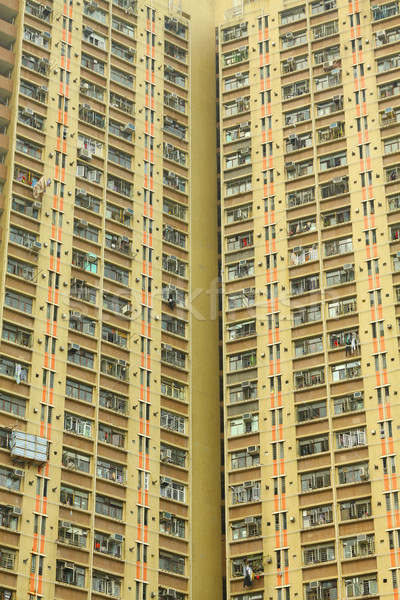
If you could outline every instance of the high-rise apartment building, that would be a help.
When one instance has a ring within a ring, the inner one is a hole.
[[[185,13],[171,2],[108,0],[0,1],[0,99],[1,255],[0,442],[0,599],[13,600],[114,598],[137,600],[168,598],[184,600],[221,591],[220,497],[219,432],[217,320],[208,318],[208,298],[195,293],[217,277],[216,190],[215,125],[206,115],[215,115],[215,45],[214,16],[207,1]],[[205,238],[203,232],[213,222],[215,234]]]
[[[249,2],[235,6],[218,4],[219,148],[221,204],[221,238],[224,384],[225,388],[226,545],[228,598],[239,600],[329,600],[371,597],[398,598],[400,525],[398,475],[399,463],[399,310],[400,138],[399,69],[400,11],[398,2],[360,2],[356,0],[302,0],[294,2]],[[243,590],[243,562],[247,556],[256,575],[252,590]]]
[[[85,599],[156,600],[324,600],[398,597],[400,560],[399,441],[400,237],[400,8],[398,0],[375,3],[342,0],[272,1],[265,0],[147,1],[121,0],[0,0],[0,225],[1,229],[0,466],[0,600]],[[252,589],[242,588],[245,558],[255,573]]]

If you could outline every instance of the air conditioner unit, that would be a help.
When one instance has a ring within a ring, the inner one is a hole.
[[[317,581],[313,581],[315,582],[310,582],[309,585],[309,589],[318,589],[320,587],[320,583]]]
[[[360,478],[365,480],[366,479],[368,478],[368,474],[367,470],[363,467],[361,467],[359,471],[360,475]]]
[[[335,101],[340,101],[341,99],[341,95],[335,95],[332,97],[332,101],[337,102]]]
[[[250,381],[243,381],[241,384],[242,389],[250,388],[251,386],[251,385]]]
[[[126,367],[126,361],[122,359],[118,359],[117,361],[117,365],[122,367]]]
[[[160,517],[161,519],[167,521],[171,521],[172,519],[172,513],[164,511],[162,511]]]
[[[29,116],[33,116],[34,114],[34,113],[33,109],[29,108],[30,107],[25,107],[22,112],[25,115]]]
[[[246,481],[243,483],[243,487],[246,489],[252,488],[253,486],[253,481]]]
[[[46,93],[48,93],[48,87],[46,85],[42,85],[41,87],[40,85],[40,90]]]
[[[42,207],[42,206],[41,202],[39,202],[35,201],[34,203],[33,201],[32,207],[36,209],[41,209]]]
[[[250,127],[250,122],[248,121],[244,121],[239,124],[239,128],[242,129],[249,127]]]
[[[248,264],[246,260],[240,260],[238,264],[239,268],[243,268],[247,267]]]
[[[80,106],[81,109],[84,110],[91,111],[92,109],[91,105],[87,103],[82,103]]]
[[[384,30],[380,30],[376,32],[376,37],[381,39],[386,37],[386,31]]]
[[[244,97],[237,97],[236,100],[237,103],[241,103],[244,102]]]
[[[329,126],[330,129],[338,129],[339,127],[339,123],[337,122],[333,122],[335,123],[331,123]]]
[[[84,32],[88,34],[92,34],[93,32],[93,28],[89,26],[85,25],[84,26]]]
[[[132,208],[125,208],[124,211],[124,215],[129,216],[133,216],[134,214],[134,212]]]
[[[243,290],[243,294],[246,295],[247,295],[251,294],[253,290],[251,289],[253,288],[244,288]]]
[[[89,83],[85,82],[83,84],[82,82],[80,89],[81,91],[85,91],[89,90]]]
[[[132,312],[132,305],[130,304],[126,304],[122,309],[122,311],[121,311],[123,315],[130,315]]]
[[[293,33],[291,32],[287,33],[285,33],[287,34],[283,36],[284,38],[291,39],[293,38]]]
[[[97,9],[98,7],[98,3],[92,0],[92,1],[87,4],[86,7],[89,11],[93,11]]]
[[[125,131],[129,131],[129,130],[133,131],[135,130],[135,126],[133,124],[129,123],[127,123],[120,129],[125,132]]]
[[[367,541],[367,535],[365,534],[360,534],[358,535],[357,536],[357,540],[358,542]]]
[[[43,37],[48,38],[46,39],[51,39],[52,35],[51,37],[51,33],[44,31],[43,33]]]
[[[173,349],[173,347],[171,345],[167,344],[163,344],[163,349],[167,350],[168,351],[172,351]]]
[[[356,399],[357,398],[361,398],[362,396],[362,392],[360,391],[355,392],[353,393],[353,397]]]
[[[296,253],[298,253],[302,251],[302,247],[301,246],[297,246],[293,248],[293,252]]]
[[[163,449],[161,452],[161,460],[171,459],[172,457],[172,450],[170,449]]]
[[[87,191],[81,188],[77,188],[76,191],[76,196],[81,197],[86,197],[87,195]]]
[[[72,352],[76,352],[80,350],[80,345],[75,343],[69,343],[68,346],[68,351]]]
[[[13,474],[14,477],[17,478],[22,478],[24,474],[24,471],[21,469],[14,469]]]
[[[85,158],[89,160],[92,159],[92,152],[85,148],[81,148],[78,150],[78,154],[79,158]]]
[[[167,593],[166,595],[171,598],[176,598],[176,590],[172,589],[173,588],[169,588],[167,589]]]
[[[247,454],[251,455],[255,455],[258,454],[259,451],[257,446],[249,446],[247,449]]]
[[[288,137],[288,138],[290,141],[294,141],[298,139],[298,136],[295,134],[290,134]]]
[[[244,413],[242,419],[243,417],[243,421],[251,421],[252,419],[252,415],[249,413]]]
[[[123,538],[124,539],[122,534],[114,533],[110,535],[109,539],[110,541],[123,542]]]
[[[247,524],[251,524],[255,522],[255,517],[251,516],[249,517],[245,517],[244,521],[246,525]]]
[[[61,523],[61,527],[64,528],[68,529],[72,527],[72,523],[71,522],[66,520],[62,520]]]
[[[11,511],[13,515],[19,516],[22,515],[22,509],[23,508],[14,506]]]
[[[70,311],[70,318],[81,319],[82,317],[81,313],[78,311]]]
[[[64,564],[64,568],[70,569],[74,569],[75,568],[75,564],[72,562],[65,562]]]
[[[89,224],[87,220],[78,219],[77,222],[77,226],[84,229],[88,228]]]
[[[94,253],[89,252],[88,254],[87,252],[86,258],[89,263],[95,263],[97,260],[97,255]]]
[[[348,264],[344,264],[343,266],[343,270],[351,270],[353,267],[353,265],[349,263]]]
[[[172,479],[168,477],[165,477],[161,476],[160,479],[160,485],[164,487],[165,487],[171,484],[172,483]]]
[[[323,63],[323,67],[325,71],[333,69],[335,64],[333,60],[331,60]]]
[[[295,163],[292,161],[285,163],[285,168],[288,170],[293,170],[295,167]]]
[[[42,246],[40,242],[39,242],[36,241],[31,244],[30,249],[34,252],[38,252],[40,251]]]
[[[341,183],[345,180],[344,179],[343,177],[335,177],[337,178],[333,178],[332,181],[335,184]]]
[[[120,241],[125,243],[129,243],[130,240],[129,239],[127,236],[121,236],[120,239]]]

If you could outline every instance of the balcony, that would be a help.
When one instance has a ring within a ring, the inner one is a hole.
[[[323,342],[321,334],[320,336],[316,336],[312,338],[309,338],[305,340],[295,341],[294,345],[295,355],[296,358],[300,358],[307,355],[312,354],[318,353],[323,351]]]
[[[96,471],[97,477],[121,484],[125,484],[125,468],[121,465],[115,464],[110,462],[103,459],[97,458],[97,467]]]
[[[346,356],[359,353],[359,342],[358,329],[344,332],[337,333],[333,333],[329,334],[329,345],[330,349],[346,348]]]
[[[227,251],[229,252],[243,249],[248,248],[253,246],[253,233],[246,233],[244,234],[239,234],[239,235],[227,238]]]
[[[187,126],[180,123],[176,120],[168,116],[164,116],[164,120],[163,131],[179,138],[182,140],[186,140]]]
[[[345,579],[346,598],[356,598],[374,595],[378,595],[378,586],[376,576],[375,578],[359,577],[354,577]]]
[[[229,372],[232,372],[240,370],[247,369],[255,367],[257,363],[256,360],[256,352],[254,351],[236,355],[229,356]]]
[[[237,279],[246,278],[254,275],[254,260],[245,261],[247,260],[243,260],[238,263],[233,265],[228,265],[228,281],[237,280]]]
[[[330,123],[329,127],[322,129],[318,130],[318,143],[325,143],[334,141],[345,137],[345,130],[343,122]]]
[[[119,448],[125,448],[125,443],[126,433],[123,431],[109,426],[102,423],[100,423],[98,433],[98,441],[115,446]]]
[[[313,16],[319,14],[336,9],[337,8],[337,4],[336,0],[317,0],[317,1],[311,3],[311,13]]]
[[[379,118],[380,116],[380,123],[381,127],[388,127],[400,123],[400,109],[393,108],[389,107],[384,110],[384,111],[380,113]]]
[[[0,357],[0,375],[9,377],[14,378],[17,384],[22,383],[26,383],[29,381],[30,365],[23,363],[4,357]]]
[[[354,265],[350,264],[345,264],[342,268],[333,270],[326,273],[326,283],[327,287],[332,287],[338,285],[340,285],[354,281],[355,277]]]
[[[387,44],[391,44],[400,41],[400,30],[397,28],[393,28],[391,29],[376,31],[375,36],[375,42],[376,48],[380,47]]]
[[[299,45],[307,43],[307,30],[299,31],[294,33],[292,32],[287,33],[281,36],[281,41],[282,49],[284,50],[295,47],[299,46]]]
[[[311,217],[305,220],[292,221],[289,225],[288,232],[288,236],[291,237],[305,233],[313,232],[317,230],[315,217]]]
[[[288,57],[282,64],[282,74],[284,75],[293,73],[300,70],[308,68],[308,59],[307,55],[299,57]]]
[[[182,113],[182,114],[186,114],[187,110],[187,103],[184,99],[177,96],[177,94],[168,91],[164,91],[164,104],[169,107]]]
[[[39,47],[50,50],[51,34],[45,31],[39,31],[25,25],[23,35],[23,39]]]
[[[164,241],[177,246],[184,249],[186,248],[187,235],[184,233],[176,229],[170,225],[163,225],[163,239]]]
[[[247,558],[248,563],[252,570],[255,575],[260,575],[264,573],[264,559],[262,554],[255,555],[249,555]],[[244,564],[245,558],[239,558],[231,561],[231,577],[237,578],[238,577],[243,577],[244,568]]]
[[[225,29],[222,32],[222,42],[224,43],[242,38],[247,37],[248,33],[247,27],[247,23],[241,23],[240,25],[236,25]]]
[[[249,481],[244,483],[243,485],[237,485],[231,486],[231,504],[235,505],[238,504],[244,503],[259,502],[261,498],[261,486],[260,482]]]
[[[310,107],[306,107],[308,108],[300,109],[293,111],[284,114],[285,122],[285,126],[293,125],[310,119],[311,117]]]
[[[399,95],[400,93],[400,81],[397,81],[382,85],[378,87],[378,99],[384,99]]]
[[[187,39],[188,27],[184,24],[180,22],[177,18],[171,17],[165,17],[164,26],[166,31],[173,34],[186,40]],[[121,1],[127,1],[125,0],[118,0]]]
[[[372,515],[371,506],[371,499],[362,499],[360,500],[352,500],[345,502],[340,503],[340,515],[341,521],[346,521],[351,520],[368,518]]]
[[[104,408],[111,410],[115,412],[123,414],[127,414],[128,404],[127,399],[114,394],[113,392],[109,392],[105,390],[100,390],[99,399],[99,405]]]
[[[350,208],[345,208],[347,209],[342,209],[336,212],[331,213],[323,215],[323,227],[331,227],[349,222],[351,221],[350,214]]]
[[[337,580],[327,580],[322,581],[317,581],[305,584],[305,600],[337,600],[338,596],[337,584]]]

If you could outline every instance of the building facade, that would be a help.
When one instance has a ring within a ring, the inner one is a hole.
[[[309,600],[372,597],[397,598],[399,581],[398,428],[399,417],[398,290],[399,157],[398,46],[400,18],[399,3],[319,0],[304,2],[250,2],[242,4],[218,4],[217,29],[219,93],[219,155],[221,202],[221,247],[225,429],[226,569],[228,597],[238,600]],[[252,590],[243,589],[243,562],[247,556],[255,574]]]
[[[215,110],[215,59],[213,14],[207,1],[187,12],[169,2],[102,1],[86,0],[45,2],[6,0],[0,4],[0,116],[2,264],[1,276],[0,427],[0,599],[7,600],[50,598],[188,599],[221,590],[220,501],[219,447],[218,322],[209,318],[209,298],[194,291],[208,289],[217,276],[217,234],[204,238],[203,230],[216,219],[216,156],[197,149],[215,147],[215,120],[191,126],[194,110],[203,120]],[[204,169],[211,175],[205,182],[200,176]]]
[[[400,121],[399,2],[319,0],[274,3],[261,0],[190,2],[112,0],[0,1],[0,225],[1,229],[0,468],[0,599],[137,599],[323,600],[398,597],[400,558],[400,514],[397,483],[400,277]],[[246,557],[255,573],[252,589],[243,589],[243,567]]]

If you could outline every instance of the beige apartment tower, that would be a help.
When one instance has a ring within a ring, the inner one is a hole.
[[[400,72],[399,68],[400,12],[398,2],[370,2],[355,0],[313,0],[272,2],[255,1],[233,6],[218,4],[219,148],[221,204],[221,259],[225,409],[225,426],[227,598],[238,600],[325,600],[368,598],[398,599],[400,526],[398,490],[400,409],[399,405],[400,213]],[[243,589],[243,561],[247,556],[256,575],[252,589]]]
[[[399,1],[319,0],[270,2],[266,0],[52,0],[0,0],[0,261],[0,345],[0,600],[329,600],[398,599],[400,552],[399,462],[400,208],[400,12]],[[252,588],[244,588],[243,567],[246,557],[255,573]]]
[[[0,438],[0,600],[102,599],[141,600],[164,598],[185,599],[221,596],[220,472],[219,453],[218,322],[209,318],[210,301],[204,292],[217,277],[216,174],[215,142],[215,37],[213,3],[208,1],[182,8],[170,2],[124,0],[6,1],[0,3],[0,95],[1,261]],[[212,222],[210,236],[202,236]]]

